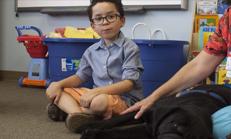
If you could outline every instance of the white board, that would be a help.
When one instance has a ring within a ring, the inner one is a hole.
[[[51,8],[57,8],[64,7],[62,8],[73,7],[86,7],[90,4],[90,0],[16,0],[16,9],[20,10],[27,9],[34,10],[32,9]],[[132,6],[136,7],[137,6],[141,6],[148,9],[187,9],[188,4],[188,0],[122,0],[122,2],[126,8],[126,6],[132,7]]]

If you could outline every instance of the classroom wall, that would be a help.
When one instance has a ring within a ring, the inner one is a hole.
[[[1,0],[0,3],[0,70],[19,71],[27,71],[27,69],[30,58],[26,51],[24,46],[16,41],[17,34],[14,28],[17,25],[33,25],[41,29],[44,34],[47,34],[52,31],[57,27],[71,26],[82,27],[88,27],[89,23],[87,15],[71,15],[53,16],[36,12],[19,13],[19,18],[15,16],[14,4],[14,0]],[[167,10],[169,11],[161,10],[152,10],[147,12],[143,14],[137,14],[135,13],[126,15],[126,25],[121,29],[127,37],[131,38],[132,34],[132,26],[139,22],[143,22],[147,24],[149,28],[153,29],[160,28],[164,29],[169,39],[174,40],[181,40],[190,41],[191,37],[192,30],[193,24],[194,0],[189,0],[189,9],[186,11],[181,11]],[[141,27],[135,31],[135,38],[148,38],[148,33],[147,28]],[[157,34],[156,38],[161,38],[160,34]]]

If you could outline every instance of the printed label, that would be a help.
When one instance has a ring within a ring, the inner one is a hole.
[[[63,72],[70,71],[76,71],[79,65],[80,61],[81,60],[69,58],[61,58],[61,69]]]

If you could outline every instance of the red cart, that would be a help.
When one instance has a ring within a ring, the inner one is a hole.
[[[20,86],[31,86],[46,87],[49,85],[48,74],[48,69],[47,65],[48,65],[47,53],[48,49],[46,45],[43,44],[43,41],[45,37],[42,33],[41,30],[36,27],[32,26],[17,26],[15,27],[18,34],[17,41],[21,43],[23,43],[26,48],[27,51],[31,58],[31,61],[29,65],[28,76],[29,77],[20,77],[19,82],[18,82]],[[24,30],[31,31],[31,30],[36,32],[38,34],[36,35],[32,35],[24,34],[23,36],[22,31]]]

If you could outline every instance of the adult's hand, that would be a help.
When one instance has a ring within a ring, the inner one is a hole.
[[[143,113],[149,109],[150,109],[154,102],[150,97],[148,97],[136,103],[132,106],[127,109],[120,114],[124,114],[132,112],[137,111],[137,112],[134,118],[137,119],[139,119],[143,114]]]

